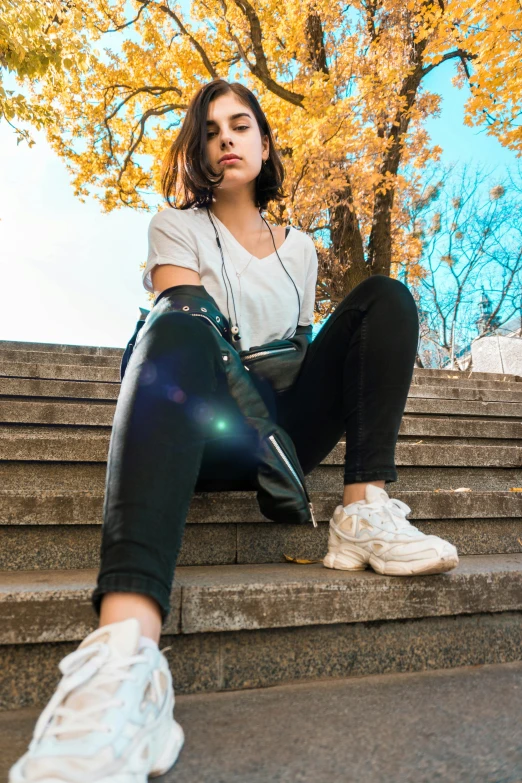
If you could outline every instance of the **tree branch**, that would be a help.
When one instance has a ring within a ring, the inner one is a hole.
[[[467,68],[466,62],[469,60],[477,59],[477,55],[469,53],[464,50],[459,48],[459,49],[446,53],[439,61],[421,69],[421,79],[432,70],[437,67],[442,63],[451,59],[459,58]]]

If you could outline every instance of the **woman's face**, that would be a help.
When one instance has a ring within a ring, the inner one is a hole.
[[[212,168],[218,172],[224,171],[224,178],[219,188],[224,189],[235,188],[252,182],[258,175],[264,160],[268,157],[269,146],[267,137],[263,140],[256,120],[250,108],[237,99],[234,93],[229,93],[220,96],[209,104],[207,120],[207,152]],[[221,157],[231,154],[238,157],[231,162],[222,162]]]

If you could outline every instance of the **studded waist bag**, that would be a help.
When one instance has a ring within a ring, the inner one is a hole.
[[[307,352],[308,347],[312,340],[312,325],[297,327],[295,335],[291,338],[274,340],[238,353],[244,367],[264,381],[268,382],[276,393],[280,393],[290,388],[294,383],[299,373]],[[151,315],[164,309],[179,310],[203,319],[215,329],[232,345],[231,336],[228,320],[219,310],[215,301],[202,286],[192,285],[179,285],[164,290],[156,299],[153,309],[149,311],[140,307],[140,315],[133,334],[128,343],[122,358],[120,369],[120,379],[122,379],[131,354],[141,329]],[[190,294],[186,301],[182,301],[184,295]]]

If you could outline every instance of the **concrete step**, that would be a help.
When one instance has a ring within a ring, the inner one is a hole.
[[[491,401],[522,402],[522,387],[518,392],[516,384],[506,387],[500,384],[494,388],[482,388],[459,386],[449,386],[445,384],[436,385],[420,384],[411,384],[408,394],[410,398],[415,397],[446,399],[473,400]]]
[[[108,355],[88,355],[77,353],[54,352],[42,351],[28,351],[23,353],[15,350],[5,350],[0,348],[0,365],[7,363],[17,363],[42,365],[79,366],[91,366],[119,368],[121,360],[120,356]]]
[[[403,418],[399,432],[399,436],[425,436],[429,438],[458,438],[473,439],[477,438],[511,440],[522,438],[522,421],[505,421],[467,418],[461,419],[454,417],[431,417],[415,416],[406,414]]]
[[[355,675],[363,664],[367,673],[373,673],[522,660],[522,554],[462,557],[457,568],[444,574],[412,577],[386,577],[369,570],[361,572],[332,571],[319,565],[284,564],[177,567],[171,597],[171,611],[163,626],[163,643],[173,646],[168,655],[180,693],[265,687],[291,681]],[[98,625],[89,599],[98,574],[95,570],[2,572],[0,576],[0,653],[3,665],[0,675],[0,708],[5,709],[44,704],[54,689],[56,663]]]
[[[61,425],[102,426],[111,427],[115,413],[116,403],[103,401],[97,402],[48,401],[40,402],[26,400],[0,399],[0,422],[6,423]]]
[[[430,377],[457,380],[464,379],[498,380],[502,381],[507,378],[512,382],[518,382],[522,381],[522,376],[500,373],[489,372],[455,371],[444,369],[414,368],[414,377]]]
[[[498,418],[510,418],[518,421],[522,416],[522,403],[512,402],[497,402],[493,401],[427,398],[417,397],[408,397],[405,408],[405,413],[418,414],[426,414],[434,416],[469,416],[485,418],[493,417]]]
[[[71,353],[96,356],[116,356],[121,358],[125,348],[113,347],[108,347],[69,345],[63,344],[0,340],[0,351],[10,350],[20,352],[34,351],[56,353]],[[522,381],[522,376],[499,373],[461,371],[445,369],[414,368],[414,377],[436,377],[456,379],[475,378],[489,380],[502,380],[506,378],[511,378],[515,381]]]
[[[80,402],[70,399],[57,399],[49,398],[43,401],[26,398],[0,398],[0,422],[6,423],[61,424],[74,424],[86,426],[111,426],[117,401],[95,400]],[[522,414],[522,403],[514,403],[408,398],[405,409],[406,418],[420,415],[427,416],[431,420],[447,417],[447,424],[441,426],[451,427],[456,418],[472,417],[476,421],[494,420],[496,423],[511,419],[503,431],[508,433],[506,437],[511,437],[511,424],[518,431]]]
[[[72,399],[76,401],[83,399],[117,400],[121,384],[112,382],[75,381],[59,380],[12,378],[0,377],[0,397],[12,397],[39,398]]]
[[[340,493],[311,492],[319,529],[270,522],[260,514],[254,492],[211,492],[194,495],[190,504],[178,565],[217,565],[237,563],[263,563],[286,562],[285,555],[293,558],[322,560],[327,550],[328,524],[334,509],[341,502]],[[88,492],[62,492],[47,490],[32,493],[2,490],[0,494],[0,570],[24,570],[98,568],[104,494]],[[522,553],[522,492],[397,492],[389,493],[413,509],[407,518],[424,533],[438,535],[454,544],[461,555]]]
[[[112,426],[116,406],[116,402],[97,401],[87,402],[76,402],[65,400],[34,401],[29,399],[0,399],[0,423],[96,426]],[[418,413],[409,413],[407,406],[399,434],[416,436],[476,438],[517,439],[522,438],[522,422],[516,418],[512,421],[505,421],[502,416],[461,417],[449,416],[429,416]]]
[[[102,524],[103,487],[99,487],[97,491],[83,490],[40,489],[31,491],[24,489],[0,489],[0,525],[24,526],[29,525],[79,525]],[[408,517],[411,521],[448,519],[457,520],[484,518],[522,517],[522,488],[518,491],[462,491],[440,490],[415,491],[391,490],[389,484],[387,488],[393,497],[407,504],[412,509]],[[192,498],[187,517],[187,524],[263,523],[267,521],[260,512],[255,497],[255,492],[223,492],[200,493]],[[312,492],[315,514],[318,521],[327,522],[334,508],[341,500],[339,493],[325,492]],[[304,526],[295,526],[300,531],[304,531]]]
[[[483,378],[452,376],[445,377],[431,375],[419,376],[414,374],[412,381],[412,385],[419,386],[429,385],[438,386],[444,385],[457,386],[460,388],[476,388],[489,389],[504,388],[515,390],[520,389],[519,382],[515,380],[518,376],[507,375],[500,379]]]
[[[120,379],[119,367],[111,366],[87,365],[89,366],[59,364],[8,362],[3,362],[0,366],[0,377],[39,379],[51,379],[81,381],[97,381],[119,383]]]
[[[57,425],[48,427],[35,427],[20,425],[0,425],[0,460],[105,462],[107,458],[110,434],[106,427],[70,428]],[[484,445],[484,438],[477,444],[469,443],[465,437],[460,439],[447,437],[430,444],[423,439],[413,442],[398,441],[396,449],[396,465],[401,465],[522,467],[522,446],[509,445],[515,441],[494,441],[495,445]],[[340,441],[323,461],[324,464],[344,464],[345,442]]]
[[[119,369],[123,349],[108,349],[84,346],[72,346],[31,343],[17,343],[6,341],[0,341],[0,376],[26,378],[41,378],[119,382]],[[433,386],[448,385],[464,388],[502,388],[515,391],[517,383],[521,380],[520,376],[514,375],[490,373],[459,373],[444,371],[414,369],[412,385],[418,386],[429,385]]]
[[[48,343],[18,341],[0,340],[0,351],[15,351],[22,354],[29,352],[40,352],[66,354],[74,353],[79,355],[98,356],[111,356],[121,358],[125,349],[117,347],[105,347]]]
[[[29,493],[45,490],[71,491],[88,490],[96,494],[105,491],[106,463],[84,462],[0,461],[0,487],[7,490],[23,491]],[[389,491],[449,490],[466,487],[474,491],[507,491],[514,487],[522,487],[522,469],[503,467],[481,467],[435,466],[402,466],[398,472],[398,481],[387,485]],[[333,492],[342,497],[343,477],[343,466],[322,463],[307,475],[307,487],[314,492]],[[238,487],[222,486],[221,491],[230,490],[239,496]],[[196,492],[209,492],[196,483]],[[252,487],[241,487],[241,491],[252,491]]]
[[[28,378],[8,377],[2,376],[0,380],[0,396],[69,398],[80,399],[98,398],[112,400],[116,400],[119,394],[120,383],[108,381],[72,380],[55,380],[43,378]],[[449,387],[444,384],[436,385],[419,385],[411,384],[409,391],[409,399],[421,398],[426,399],[451,400],[464,400],[486,402],[522,403],[522,389],[518,391],[518,386],[507,387],[501,384],[494,388],[456,387]],[[513,416],[519,415],[514,411]]]
[[[32,352],[22,353],[15,351],[0,351],[0,376],[18,378],[31,378],[86,381],[119,382],[121,357],[43,352]],[[429,386],[445,386],[449,384],[460,388],[489,389],[520,391],[520,386],[517,382],[517,376],[504,375],[497,378],[486,378],[429,375],[418,375],[414,373],[412,385],[416,387]]]
[[[235,783],[323,783],[433,783],[440,780],[455,783],[512,782],[522,780],[522,752],[519,733],[522,662],[420,671],[407,674],[382,674],[285,685],[227,693],[177,695],[176,672],[172,671],[176,698],[174,715],[185,731],[185,743],[178,760],[164,778],[165,783],[200,783],[204,781]],[[41,710],[35,707],[5,712],[0,716],[0,777],[5,780],[10,766],[26,751]],[[57,681],[62,674],[56,669]]]

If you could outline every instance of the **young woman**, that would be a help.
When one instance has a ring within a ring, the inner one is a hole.
[[[214,481],[217,488],[247,486],[255,469],[251,436],[226,391],[221,352],[210,327],[182,312],[160,311],[136,342],[121,387],[114,418],[108,459],[100,569],[92,600],[100,625],[59,665],[64,677],[39,719],[29,751],[11,768],[10,783],[57,779],[145,783],[148,775],[162,774],[173,765],[183,744],[183,731],[173,717],[174,693],[168,662],[158,647],[162,625],[169,614],[171,589],[188,509],[198,482]],[[312,324],[318,261],[312,239],[294,228],[270,226],[261,214],[270,200],[282,200],[283,170],[269,125],[254,95],[243,85],[218,79],[202,87],[192,100],[180,132],[169,152],[163,168],[163,191],[169,206],[152,218],[149,231],[149,257],[143,276],[144,287],[156,294],[153,310],[173,286],[197,286],[209,293],[234,326],[237,351],[294,335],[296,327]],[[309,346],[293,387],[277,395],[265,389],[267,407],[291,438],[304,473],[314,470],[346,433],[343,497],[332,516],[324,566],[347,570],[370,567],[387,574],[440,573],[458,564],[456,547],[438,537],[424,535],[406,520],[409,507],[387,495],[384,485],[398,480],[393,456],[412,376],[418,340],[418,315],[413,297],[401,282],[378,275],[365,280],[345,297]]]

